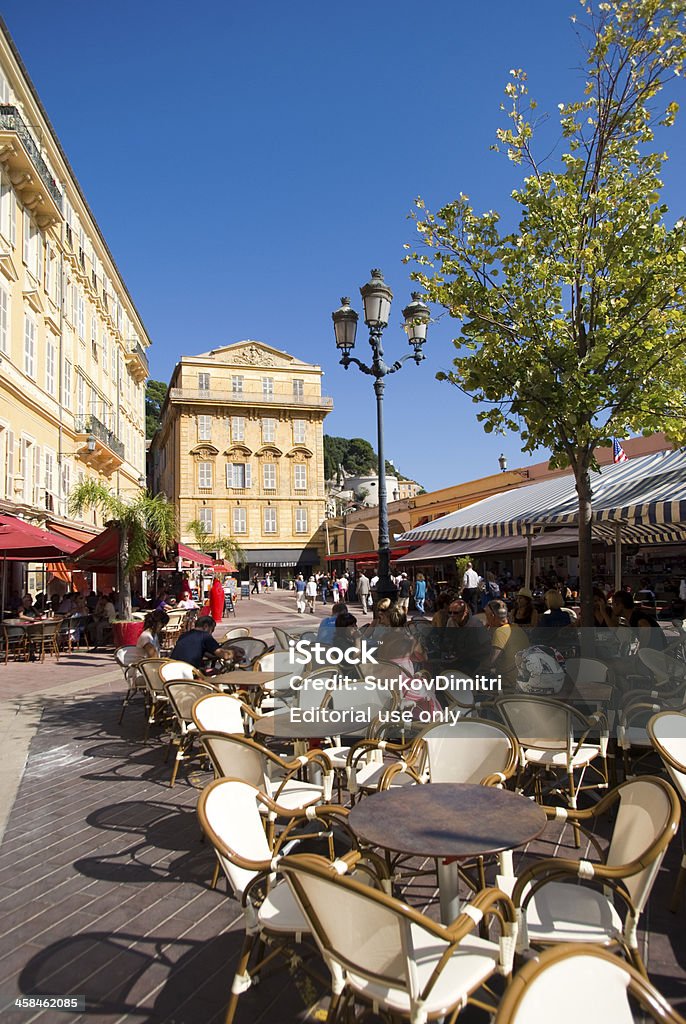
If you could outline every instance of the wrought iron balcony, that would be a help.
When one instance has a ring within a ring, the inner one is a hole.
[[[125,446],[114,433],[103,424],[93,415],[75,417],[75,429],[78,434],[91,434],[104,445],[119,459],[123,461],[125,457]]]
[[[10,179],[20,196],[22,203],[33,212],[40,226],[44,227],[62,218],[62,194],[50,172],[33,137],[18,110],[15,106],[0,104],[0,159],[7,167]]]
[[[207,404],[238,405],[259,406],[263,405],[272,406],[307,408],[318,408],[328,410],[333,409],[333,398],[327,396],[295,395],[291,392],[267,394],[258,389],[239,392],[202,389],[172,388],[168,391],[170,401],[189,403],[201,402]]]

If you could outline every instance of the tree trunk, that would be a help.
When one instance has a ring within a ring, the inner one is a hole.
[[[119,577],[121,590],[120,599],[120,615],[123,620],[130,620],[132,615],[132,604],[131,583],[130,576],[126,568],[128,559],[128,531],[124,525],[119,524]]]
[[[590,474],[588,466],[579,462],[576,474],[576,487],[578,495],[578,531],[579,583],[581,611],[581,627],[589,627],[593,625],[592,562],[592,500]]]

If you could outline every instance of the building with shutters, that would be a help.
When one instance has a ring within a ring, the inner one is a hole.
[[[68,501],[70,490],[78,481],[94,477],[120,493],[136,491],[145,472],[145,383],[149,369],[145,352],[151,342],[43,106],[4,24],[0,19],[0,509],[44,524],[69,524]],[[88,526],[100,526],[92,513],[88,515]]]
[[[183,357],[174,370],[158,430],[150,447],[151,486],[176,501],[182,541],[194,543],[187,524],[198,519],[212,537],[232,537],[245,552],[244,574],[271,572],[273,578],[282,580],[324,563],[322,526],[325,516],[323,423],[334,402],[321,394],[322,369],[261,342],[241,341],[192,357]]]

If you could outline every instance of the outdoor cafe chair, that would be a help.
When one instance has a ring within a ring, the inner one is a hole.
[[[313,750],[292,760],[281,759],[267,748],[245,736],[214,731],[200,731],[199,738],[212,763],[216,776],[236,778],[248,783],[282,806],[291,810],[300,810],[308,806],[330,802],[332,773],[329,762],[320,750]],[[304,781],[298,778],[305,766],[317,767],[322,773],[322,784]],[[267,822],[267,831],[272,832],[274,825],[272,821]]]
[[[484,889],[474,896],[451,925],[440,924],[392,896],[344,874],[320,856],[295,853],[279,861],[279,872],[285,876],[332,977],[332,994],[327,1021],[353,1019],[356,1002],[373,1008],[374,1016],[423,1024],[430,1019],[445,1018],[454,1021],[460,1009],[470,1002],[492,1014],[496,1006],[478,991],[496,974],[511,974],[514,945],[514,911],[508,896],[495,889]],[[498,941],[474,933],[479,927],[485,931],[487,925],[495,926],[499,932]]]
[[[117,663],[122,670],[127,687],[127,691],[123,699],[121,712],[118,724],[122,722],[126,708],[136,694],[146,695],[146,688],[144,678],[138,670],[138,664],[141,659],[139,648],[135,645],[124,645],[117,649],[114,656]]]
[[[164,690],[164,683],[167,679],[160,676],[160,667],[170,664],[182,666],[193,671],[191,666],[180,662],[172,662],[168,659],[162,658],[147,658],[138,662],[137,668],[143,680],[146,693],[146,725],[144,735],[144,741],[148,740],[150,725],[159,724],[169,718],[170,712],[168,698]],[[182,675],[175,678],[189,678]]]
[[[451,723],[441,723],[427,726],[414,741],[414,750],[407,758],[424,782],[476,784],[501,786],[515,775],[519,762],[519,745],[513,733],[506,727],[498,722],[472,718],[464,718]]]
[[[223,638],[222,644],[224,642],[242,637],[247,637],[251,635],[251,631],[250,627],[242,626],[241,627],[235,626],[228,629]]]
[[[57,619],[51,619],[46,621],[31,623],[26,627],[26,643],[30,653],[40,662],[44,662],[46,653],[54,656],[59,661],[59,650],[57,638],[61,622]]]
[[[654,748],[659,755],[683,803],[686,802],[686,713],[674,710],[666,710],[653,715],[647,724],[647,732]],[[680,869],[675,886],[670,908],[675,913],[678,909],[686,883],[686,854],[682,854]]]
[[[512,890],[518,925],[518,951],[565,942],[586,942],[619,949],[644,976],[645,968],[639,951],[638,924],[669,844],[677,831],[680,815],[679,799],[672,786],[664,778],[643,776],[620,784],[589,809],[545,808],[549,820],[571,820],[589,840],[599,857],[598,861],[567,859],[557,856],[538,861],[519,875]],[[608,813],[615,819],[609,843],[604,856],[597,841],[586,828]],[[616,907],[623,907],[623,918]],[[508,885],[500,877],[500,885]]]
[[[273,630],[275,639],[275,648],[278,650],[283,650],[287,652],[290,640],[296,641],[300,638],[299,634],[293,634],[279,627],[273,626]]]
[[[581,1015],[585,1024],[633,1024],[637,1020],[651,1019],[659,1024],[686,1024],[684,1020],[643,974],[611,952],[591,945],[564,944],[548,950],[526,963],[513,977],[500,1002],[493,1024],[551,1024],[578,1024]],[[582,1002],[575,997],[581,994]]]
[[[250,723],[261,716],[242,700],[238,695],[218,692],[213,688],[215,692],[200,696],[196,703],[190,707],[190,717],[198,730],[203,731],[216,731],[231,734],[246,735],[250,728]]]
[[[609,788],[607,757],[609,730],[606,716],[600,710],[589,716],[584,715],[572,705],[556,699],[532,695],[500,696],[493,702],[493,707],[518,741],[520,761],[515,786],[524,793],[531,788],[538,803],[542,803],[549,794],[563,796],[570,808],[577,808],[579,792]],[[578,846],[577,829],[574,825],[575,837]]]
[[[224,1024],[232,1024],[239,996],[259,980],[260,970],[277,955],[285,954],[288,959],[290,948],[309,932],[308,924],[287,884],[275,878],[283,852],[304,840],[308,842],[322,838],[328,843],[330,856],[335,858],[334,826],[340,827],[353,840],[345,826],[344,808],[324,806],[302,810],[281,807],[256,787],[236,778],[221,778],[212,782],[202,791],[198,803],[198,814],[203,832],[212,844],[217,858],[217,868],[224,872],[230,889],[243,909],[245,936],[231,990]],[[264,815],[286,824],[278,835],[266,835],[262,822]],[[359,854],[353,853],[336,860],[338,870],[348,870],[356,864]],[[310,830],[299,837],[295,831],[305,823]],[[257,946],[256,962],[250,963]]]
[[[268,644],[264,641],[255,637],[250,636],[238,638],[227,642],[222,642],[222,648],[227,649],[240,649],[243,653],[241,660],[234,663],[234,667],[238,669],[251,669],[255,660],[268,651]]]
[[[174,786],[179,766],[182,762],[192,756],[192,749],[198,731],[192,717],[192,709],[195,703],[204,696],[218,693],[212,683],[193,680],[176,680],[164,683],[164,690],[173,713],[174,719],[167,757],[176,746],[176,754],[174,760],[170,782],[170,788]]]
[[[15,660],[23,660],[27,654],[26,630],[24,626],[12,626],[2,625],[4,663],[7,664],[11,655]]]

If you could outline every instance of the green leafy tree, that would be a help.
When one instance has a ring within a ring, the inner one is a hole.
[[[151,495],[142,491],[130,500],[117,495],[99,481],[87,480],[75,487],[70,494],[69,505],[70,514],[80,516],[87,510],[98,510],[105,521],[114,523],[119,531],[118,576],[121,593],[121,614],[123,619],[130,619],[132,611],[131,596],[131,575],[154,555],[167,552],[177,539],[177,526],[175,509],[164,494]]]
[[[591,528],[592,498],[589,471],[596,466],[594,451],[631,431],[665,431],[675,442],[685,440],[686,338],[684,304],[686,225],[681,218],[670,226],[661,196],[664,153],[655,151],[654,136],[674,123],[678,107],[662,90],[681,73],[686,50],[683,0],[612,0],[603,4],[583,3],[582,24],[572,19],[585,59],[585,87],[581,98],[558,106],[562,138],[561,155],[554,167],[534,153],[535,102],[528,98],[525,72],[514,69],[506,89],[509,126],[497,131],[498,145],[525,174],[511,196],[515,205],[514,230],[501,231],[498,212],[475,213],[465,194],[431,214],[420,198],[412,215],[425,246],[405,257],[416,265],[411,276],[461,324],[452,370],[437,374],[482,406],[477,416],[487,432],[511,430],[520,434],[525,452],[545,445],[552,453],[551,465],[572,467],[578,493],[580,574],[583,624],[592,622]]]
[[[146,420],[146,438],[151,439],[160,425],[162,408],[168,391],[167,385],[163,382],[150,379],[146,384],[145,404]]]
[[[348,441],[344,464],[350,475],[359,476],[369,475],[376,472],[378,463],[375,451],[372,446],[367,440],[360,438],[353,438]]]
[[[219,536],[208,531],[204,523],[199,520],[192,520],[186,524],[186,530],[192,535],[195,546],[204,553],[215,552],[235,564],[245,562],[245,553],[241,546],[231,537]]]

